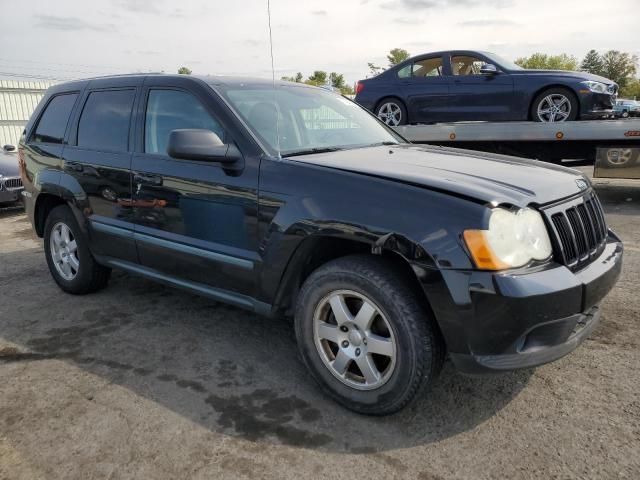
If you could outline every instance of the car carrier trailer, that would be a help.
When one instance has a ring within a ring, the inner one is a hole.
[[[394,128],[412,143],[432,144],[505,154],[557,163],[570,161],[574,164],[594,164],[594,177],[629,178],[640,179],[640,119],[581,121],[555,123],[517,122],[466,122],[408,125]]]

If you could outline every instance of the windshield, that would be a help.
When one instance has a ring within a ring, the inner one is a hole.
[[[515,63],[504,58],[494,53],[482,52],[484,55],[498,66],[502,67],[507,70],[523,70],[523,68]]]
[[[403,142],[401,138],[384,126],[372,115],[353,102],[335,93],[316,88],[293,85],[276,85],[275,89],[270,85],[239,85],[217,86],[216,89],[224,96],[252,130],[274,154],[280,151],[282,156],[361,147],[378,144],[395,144]]]

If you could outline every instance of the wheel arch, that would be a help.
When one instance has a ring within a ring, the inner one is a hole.
[[[553,83],[551,84],[547,84],[539,88],[533,92],[529,100],[528,105],[527,117],[529,120],[533,120],[532,112],[534,103],[539,95],[547,90],[558,88],[565,90],[571,93],[576,101],[576,105],[578,110],[576,119],[580,117],[580,106],[581,108],[579,97],[575,90],[570,86],[566,84],[558,83]]]
[[[292,255],[282,276],[273,304],[274,310],[288,316],[292,314],[300,288],[311,273],[330,261],[346,256],[355,254],[370,255],[386,262],[401,273],[407,280],[409,285],[424,302],[425,306],[433,313],[427,297],[420,284],[418,277],[406,255],[398,249],[378,246],[365,241],[335,237],[328,235],[319,234],[309,236],[303,240]]]
[[[374,107],[374,111],[373,113],[377,115],[377,111],[381,104],[386,100],[395,100],[399,102],[400,102],[407,112],[407,116],[408,116],[408,112],[407,105],[406,101],[400,97],[401,96],[394,94],[390,94],[392,95],[386,95],[377,100]]]
[[[58,206],[65,205],[69,207],[76,218],[82,231],[86,234],[86,226],[84,220],[84,210],[89,207],[88,199],[86,194],[76,179],[68,174],[61,172],[54,181],[48,182],[43,181],[45,176],[40,175],[40,191],[35,200],[33,219],[34,228],[38,236],[42,238],[44,235],[44,228],[47,217],[51,211]]]

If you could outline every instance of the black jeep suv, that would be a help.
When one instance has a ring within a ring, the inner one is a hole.
[[[598,304],[616,282],[621,269],[622,243],[606,226],[604,214],[589,181],[576,171],[504,157],[443,148],[411,145],[358,105],[334,93],[303,85],[261,80],[163,75],[131,75],[71,82],[52,87],[34,113],[20,142],[19,153],[28,213],[38,235],[43,237],[46,259],[54,279],[64,291],[81,295],[105,287],[113,267],[268,315],[292,315],[302,359],[325,391],[342,404],[361,413],[387,414],[401,409],[437,376],[447,352],[457,368],[465,372],[494,372],[543,364],[569,353],[592,331],[599,318]]]

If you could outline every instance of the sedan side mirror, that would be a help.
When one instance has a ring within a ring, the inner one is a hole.
[[[480,74],[485,75],[494,75],[499,73],[497,68],[495,65],[491,64],[483,64],[480,69]]]
[[[7,144],[3,146],[3,151],[7,152],[11,152],[15,151],[15,146],[10,144]]]
[[[234,144],[224,144],[218,135],[209,130],[203,129],[178,129],[170,131],[167,152],[170,157],[178,159],[201,161],[219,162],[225,166],[233,164],[242,158],[241,153]]]

